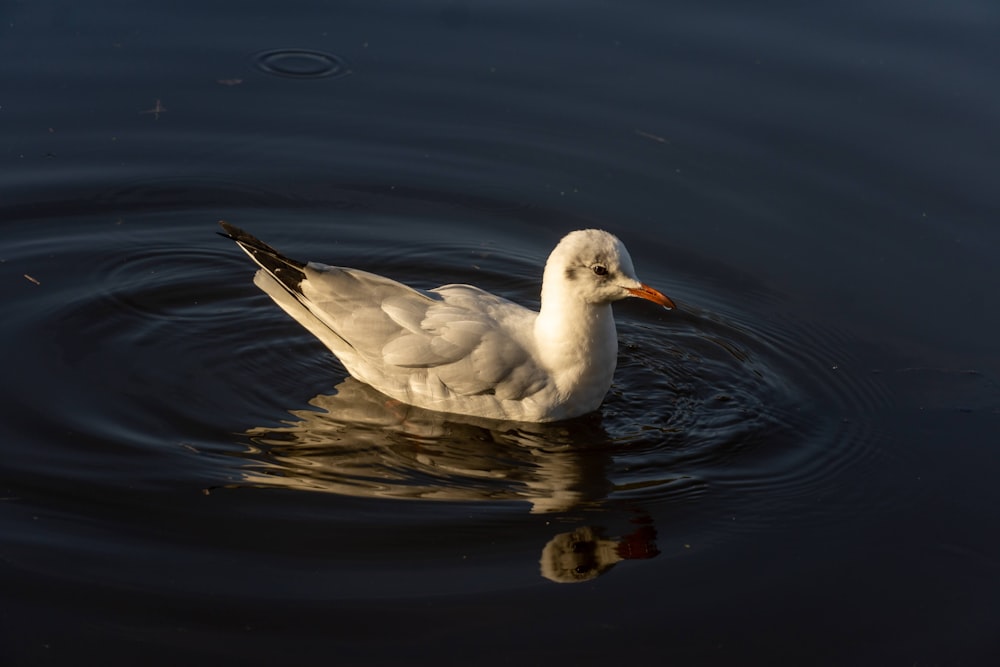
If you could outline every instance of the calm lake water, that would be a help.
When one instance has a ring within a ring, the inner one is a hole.
[[[997,343],[1000,5],[984,0],[821,3],[488,2],[82,3],[9,0],[0,7],[0,359],[0,648],[4,664],[295,664],[631,664],[985,665],[1000,660],[1000,485],[1000,347]],[[598,415],[539,427],[465,421],[393,405],[347,376],[331,355],[252,284],[252,265],[233,243],[215,235],[220,218],[245,228],[294,257],[368,269],[423,288],[463,281],[536,306],[543,260],[564,232],[583,227],[608,228],[629,246],[640,276],[681,305],[670,313],[641,301],[616,306],[621,345],[615,385]]]

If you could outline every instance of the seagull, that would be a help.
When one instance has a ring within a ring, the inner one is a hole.
[[[617,361],[618,340],[611,304],[626,297],[638,297],[672,310],[674,301],[636,278],[633,263],[623,243],[611,233],[595,229],[573,231],[562,238],[548,258],[543,273],[540,311],[535,311],[471,285],[451,284],[424,291],[363,270],[293,260],[229,222],[220,221],[225,237],[233,240],[259,267],[253,282],[284,310],[332,351],[350,375],[402,403],[445,413],[516,422],[550,422],[574,418],[598,410],[610,388]]]

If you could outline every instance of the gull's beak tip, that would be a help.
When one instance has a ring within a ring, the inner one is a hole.
[[[671,310],[676,308],[676,304],[668,297],[657,290],[641,282],[638,288],[626,288],[629,293],[633,296],[649,300],[663,307],[667,310]]]

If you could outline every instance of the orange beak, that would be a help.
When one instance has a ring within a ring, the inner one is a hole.
[[[625,288],[633,296],[648,300],[662,306],[667,309],[672,309],[676,307],[672,300],[657,290],[645,284],[641,284],[640,288]]]

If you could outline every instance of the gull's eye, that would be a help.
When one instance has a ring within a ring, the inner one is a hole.
[[[594,273],[599,276],[604,276],[608,274],[608,270],[605,266],[598,264],[593,267]]]

